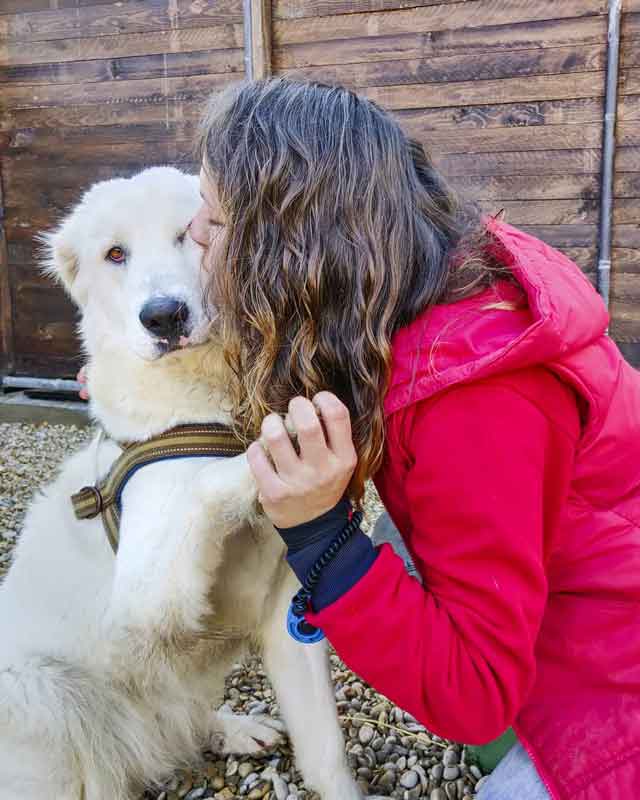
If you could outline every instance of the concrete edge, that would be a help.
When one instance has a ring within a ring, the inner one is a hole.
[[[45,422],[51,424],[74,425],[83,428],[91,423],[88,413],[88,404],[78,401],[54,401],[29,398],[22,392],[0,395],[0,423],[18,423],[41,424]]]

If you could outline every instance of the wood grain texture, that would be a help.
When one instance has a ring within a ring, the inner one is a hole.
[[[325,16],[338,14],[376,12],[387,10],[407,9],[464,2],[464,0],[273,0],[273,19],[283,19]]]
[[[169,78],[182,76],[226,73],[232,77],[241,75],[244,69],[243,49],[210,50],[170,53],[160,53],[138,56],[55,63],[33,64],[0,67],[0,83],[9,83],[15,85],[26,84],[31,86],[61,83],[83,83],[132,79],[157,78]]]
[[[81,7],[96,5],[108,5],[113,4],[114,0],[2,0],[2,4],[0,7],[0,15],[38,11],[48,11],[66,8],[75,9]],[[125,6],[137,0],[118,0],[120,7]]]
[[[451,177],[513,175],[536,177],[550,175],[575,175],[600,174],[601,151],[597,149],[543,151],[446,155],[434,157],[438,167],[447,175]]]
[[[190,0],[174,0],[170,4],[164,0],[130,0],[125,5],[105,4],[34,11],[28,11],[0,16],[0,37],[11,43],[27,43],[78,38],[154,32],[217,25],[242,24],[242,0],[217,0],[213,2],[194,2]]]
[[[289,44],[296,44],[384,35],[404,34],[424,31],[433,34],[440,31],[453,31],[460,28],[472,29],[486,27],[489,19],[492,26],[510,26],[526,22],[546,20],[571,19],[604,14],[607,10],[607,0],[537,0],[533,3],[528,0],[468,0],[464,3],[450,4],[366,14],[348,14],[287,20],[274,20],[273,41],[276,48]]]
[[[248,8],[251,18],[250,22],[251,28],[251,52],[252,76],[254,80],[260,80],[270,77],[272,70],[272,17],[271,0],[250,0]]]
[[[14,367],[15,353],[11,291],[11,286],[6,237],[3,223],[0,220],[0,372],[4,371],[10,373]]]
[[[452,185],[467,197],[492,200],[496,202],[536,200],[540,201],[557,200],[587,201],[597,205],[599,193],[599,175],[593,174],[574,173],[576,174],[541,175],[533,182],[529,176],[517,175],[503,175],[477,176],[461,175],[451,178]]]
[[[190,102],[165,100],[165,102],[142,104],[124,102],[116,104],[61,107],[50,107],[7,111],[0,119],[0,131],[28,131],[35,128],[59,128],[121,125],[142,124],[164,124],[167,128],[185,123],[197,123],[202,116],[203,106],[202,101]]]
[[[476,28],[461,27],[436,31],[413,29],[406,33],[390,35],[383,28],[378,35],[370,35],[365,28],[351,38],[331,41],[330,45],[323,41],[284,45],[274,40],[273,65],[275,70],[315,66],[395,60],[435,58],[454,55],[491,53],[560,47],[579,47],[602,44],[606,39],[606,18],[602,16],[589,16],[576,19],[545,20],[508,25],[488,24],[489,17],[485,19],[485,26]]]
[[[480,106],[474,104],[431,109],[394,110],[394,115],[406,131],[416,138],[427,137],[432,130],[443,129],[482,129],[566,125],[601,124],[603,112],[603,98],[582,98],[580,99],[538,101]],[[620,117],[627,119],[626,113]]]
[[[0,42],[0,67],[128,57],[171,52],[203,51],[209,49],[228,49],[241,48],[243,44],[242,25],[235,24],[207,27],[169,30],[147,33],[139,33],[87,38],[62,39],[32,43],[28,48],[20,43]]]
[[[407,86],[403,85],[363,88],[360,92],[370,99],[388,109],[404,109],[427,108],[504,103],[517,103],[550,100],[601,97],[604,93],[604,73],[599,72],[559,75],[529,76],[526,81],[519,78],[507,78],[500,80],[472,81],[449,83],[445,85],[435,84]]]
[[[464,81],[478,81],[530,76],[602,71],[606,65],[606,51],[601,43],[591,45],[506,51],[497,53],[461,54],[429,58],[384,60],[365,63],[327,65],[281,70],[281,74],[302,79],[318,79],[328,82],[340,83],[354,89],[362,87],[409,84],[450,83]]]
[[[23,109],[96,105],[112,105],[126,102],[138,104],[146,103],[185,102],[205,102],[213,90],[219,89],[229,83],[227,74],[222,73],[163,78],[108,81],[96,83],[76,83],[30,86],[5,86],[1,92],[7,111]]]

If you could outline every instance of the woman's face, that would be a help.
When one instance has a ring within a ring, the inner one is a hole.
[[[206,174],[204,169],[200,170],[200,192],[202,199],[202,205],[190,223],[189,230],[192,239],[208,252],[217,242],[221,241],[225,223],[224,215],[220,203],[216,187]],[[210,260],[205,258],[204,263]]]

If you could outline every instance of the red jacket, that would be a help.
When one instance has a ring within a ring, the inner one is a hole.
[[[323,629],[344,661],[358,674],[441,736],[472,744],[486,743],[513,725],[554,800],[630,800],[640,787],[640,378],[605,334],[607,315],[600,298],[577,267],[557,251],[511,227],[491,221],[498,248],[523,289],[504,283],[462,302],[429,310],[394,337],[391,385],[385,400],[387,419],[386,461],[375,479],[381,497],[406,541],[424,581],[424,586],[406,574],[401,561],[386,544],[370,570],[340,599],[308,619]],[[494,304],[520,298],[525,301],[519,310],[506,310]]]

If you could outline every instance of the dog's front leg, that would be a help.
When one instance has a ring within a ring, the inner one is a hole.
[[[199,631],[203,619],[209,611],[208,592],[221,562],[224,540],[246,522],[254,511],[257,492],[246,458],[242,455],[222,461],[194,459],[150,465],[132,478],[123,497],[123,513],[111,595],[106,616],[107,627],[113,632],[143,629],[147,636],[152,633],[163,639],[171,639],[177,634]]]
[[[297,763],[307,786],[318,792],[322,800],[360,800],[362,795],[346,762],[344,741],[339,724],[330,670],[326,641],[310,645],[297,643],[287,634],[285,620],[290,597],[295,588],[292,581],[285,581],[288,586],[282,586],[275,607],[262,632],[263,657],[266,670],[275,690],[279,705],[294,748]]]

